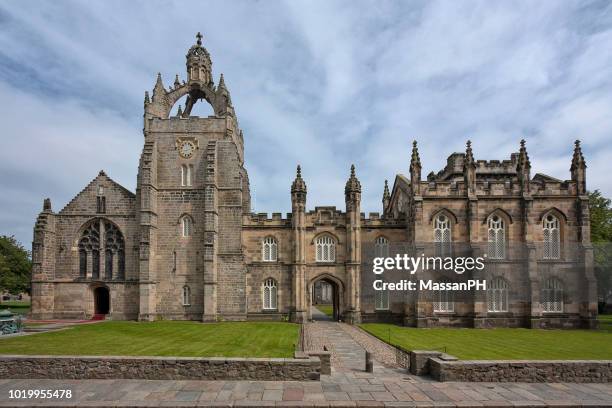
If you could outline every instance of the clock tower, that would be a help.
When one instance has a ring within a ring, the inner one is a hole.
[[[144,145],[140,160],[136,196],[138,213],[140,320],[153,320],[158,314],[168,318],[214,321],[220,313],[227,320],[246,320],[246,270],[242,250],[242,213],[250,211],[250,196],[248,174],[244,166],[243,134],[239,127],[228,89],[222,75],[217,86],[214,82],[210,55],[202,43],[202,35],[198,33],[195,43],[186,54],[187,80],[182,82],[177,75],[173,84],[166,87],[159,73],[151,96],[145,92],[144,111]],[[215,115],[203,118],[191,115],[193,106],[200,101],[211,105]],[[185,111],[179,110],[176,116],[169,116],[173,106],[186,96]],[[183,303],[175,301],[182,297]]]

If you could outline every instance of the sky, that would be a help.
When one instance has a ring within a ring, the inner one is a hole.
[[[212,56],[215,83],[223,72],[245,139],[245,158],[251,184],[253,212],[290,212],[290,187],[298,162],[308,187],[308,208],[330,204],[344,210],[344,186],[353,162],[363,187],[362,212],[380,211],[384,180],[408,173],[412,140],[418,140],[424,176],[444,167],[448,154],[465,151],[465,141],[471,139],[476,159],[505,160],[518,148],[520,139],[525,137],[534,175],[538,172],[568,180],[574,139],[581,139],[587,164],[587,187],[611,197],[612,119],[612,2],[606,1],[274,1],[56,1],[4,0],[0,4],[0,234],[16,236],[27,248],[31,245],[33,225],[45,197],[50,197],[57,212],[102,170],[131,191],[135,190],[138,160],[143,144],[142,123],[144,91],[152,90],[158,71],[168,87],[176,74],[185,79],[185,55],[200,30],[204,36],[203,44]],[[199,103],[193,114],[207,116],[213,110]]]

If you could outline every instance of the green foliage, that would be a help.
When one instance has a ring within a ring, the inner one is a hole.
[[[243,322],[205,323],[182,321],[141,322],[119,321],[109,321],[100,323],[78,325],[64,330],[14,338],[0,339],[0,354],[91,355],[156,356],[243,357],[292,357],[299,335],[299,325],[290,323],[260,322]]]
[[[17,294],[29,291],[31,276],[31,263],[30,252],[25,249],[13,236],[0,236],[0,292],[8,292],[12,294]]]
[[[550,330],[528,329],[454,329],[438,328],[428,329],[401,327],[389,324],[361,324],[362,328],[387,343],[391,337],[391,344],[400,346],[408,350],[445,350],[449,354],[465,360],[493,360],[497,359],[518,360],[523,359],[544,360],[565,359],[569,360],[586,359],[612,359],[612,332],[605,330]]]
[[[612,215],[611,200],[602,196],[600,190],[596,190],[593,192],[589,193],[590,221],[591,227],[591,242],[612,242]]]
[[[611,200],[602,196],[598,189],[589,194],[591,237],[594,248],[594,270],[597,280],[599,301],[601,306],[612,297],[612,215]]]

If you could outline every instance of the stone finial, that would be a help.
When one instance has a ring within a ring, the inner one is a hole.
[[[360,193],[361,191],[361,185],[355,174],[355,167],[353,163],[351,166],[350,175],[349,179],[347,181],[345,188],[345,194],[356,193]]]
[[[179,75],[177,74],[176,74],[174,83],[174,87],[175,89],[179,87],[180,87],[181,83],[179,79]]]
[[[52,212],[51,199],[49,198],[45,198],[43,202],[43,212]]]
[[[384,188],[382,201],[383,205],[383,215],[387,213],[386,212],[390,202],[390,194],[388,184],[388,180],[385,180],[384,184]]]
[[[520,148],[519,152],[518,165],[521,168],[530,168],[530,160],[527,151],[526,146],[526,142],[523,138],[520,143]]]
[[[162,79],[161,75],[162,74],[158,72],[155,86],[153,90],[153,98],[155,101],[155,97],[160,95],[165,94],[165,90]]]
[[[383,200],[388,199],[390,199],[390,193],[388,185],[388,180],[385,180],[384,185]]]
[[[220,75],[219,86],[219,88],[226,88],[225,82],[224,79],[224,75],[222,72]]]
[[[420,195],[420,188],[421,172],[422,168],[416,140],[414,140],[413,143],[411,159],[409,171],[410,171],[410,179],[412,190],[415,195]]]
[[[106,172],[105,174],[104,170],[100,170],[98,176],[102,176],[107,177]]]
[[[466,147],[465,160],[466,164],[473,165],[475,165],[475,162],[471,145],[471,140],[468,140],[466,143]]]
[[[196,40],[197,40],[196,42],[198,46],[201,46],[202,44],[202,40],[203,36],[199,31],[196,35]]]
[[[301,166],[299,165],[297,166],[296,177],[292,183],[291,192],[294,193],[305,193],[307,190],[305,181],[302,179],[301,172]]]
[[[575,144],[570,171],[573,171],[579,169],[585,169],[587,168],[585,159],[584,158],[581,148],[581,144],[580,140],[577,140],[573,143]]]
[[[144,102],[145,105],[150,103],[149,91],[145,91]]]
[[[183,116],[183,112],[182,107],[180,104],[177,111],[177,117],[179,117],[179,118]]]
[[[412,170],[413,166],[421,166],[420,158],[417,145],[417,141],[413,139],[413,143],[410,167]]]

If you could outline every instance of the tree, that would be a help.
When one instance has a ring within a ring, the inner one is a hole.
[[[598,283],[598,292],[600,303],[602,307],[612,308],[612,215],[611,200],[602,196],[601,191],[595,190],[589,194],[591,234],[591,240],[594,246],[595,272]]]
[[[13,236],[0,236],[0,292],[8,292],[12,294],[17,294],[29,291],[31,276],[31,270],[32,266],[30,252],[23,247]]]

